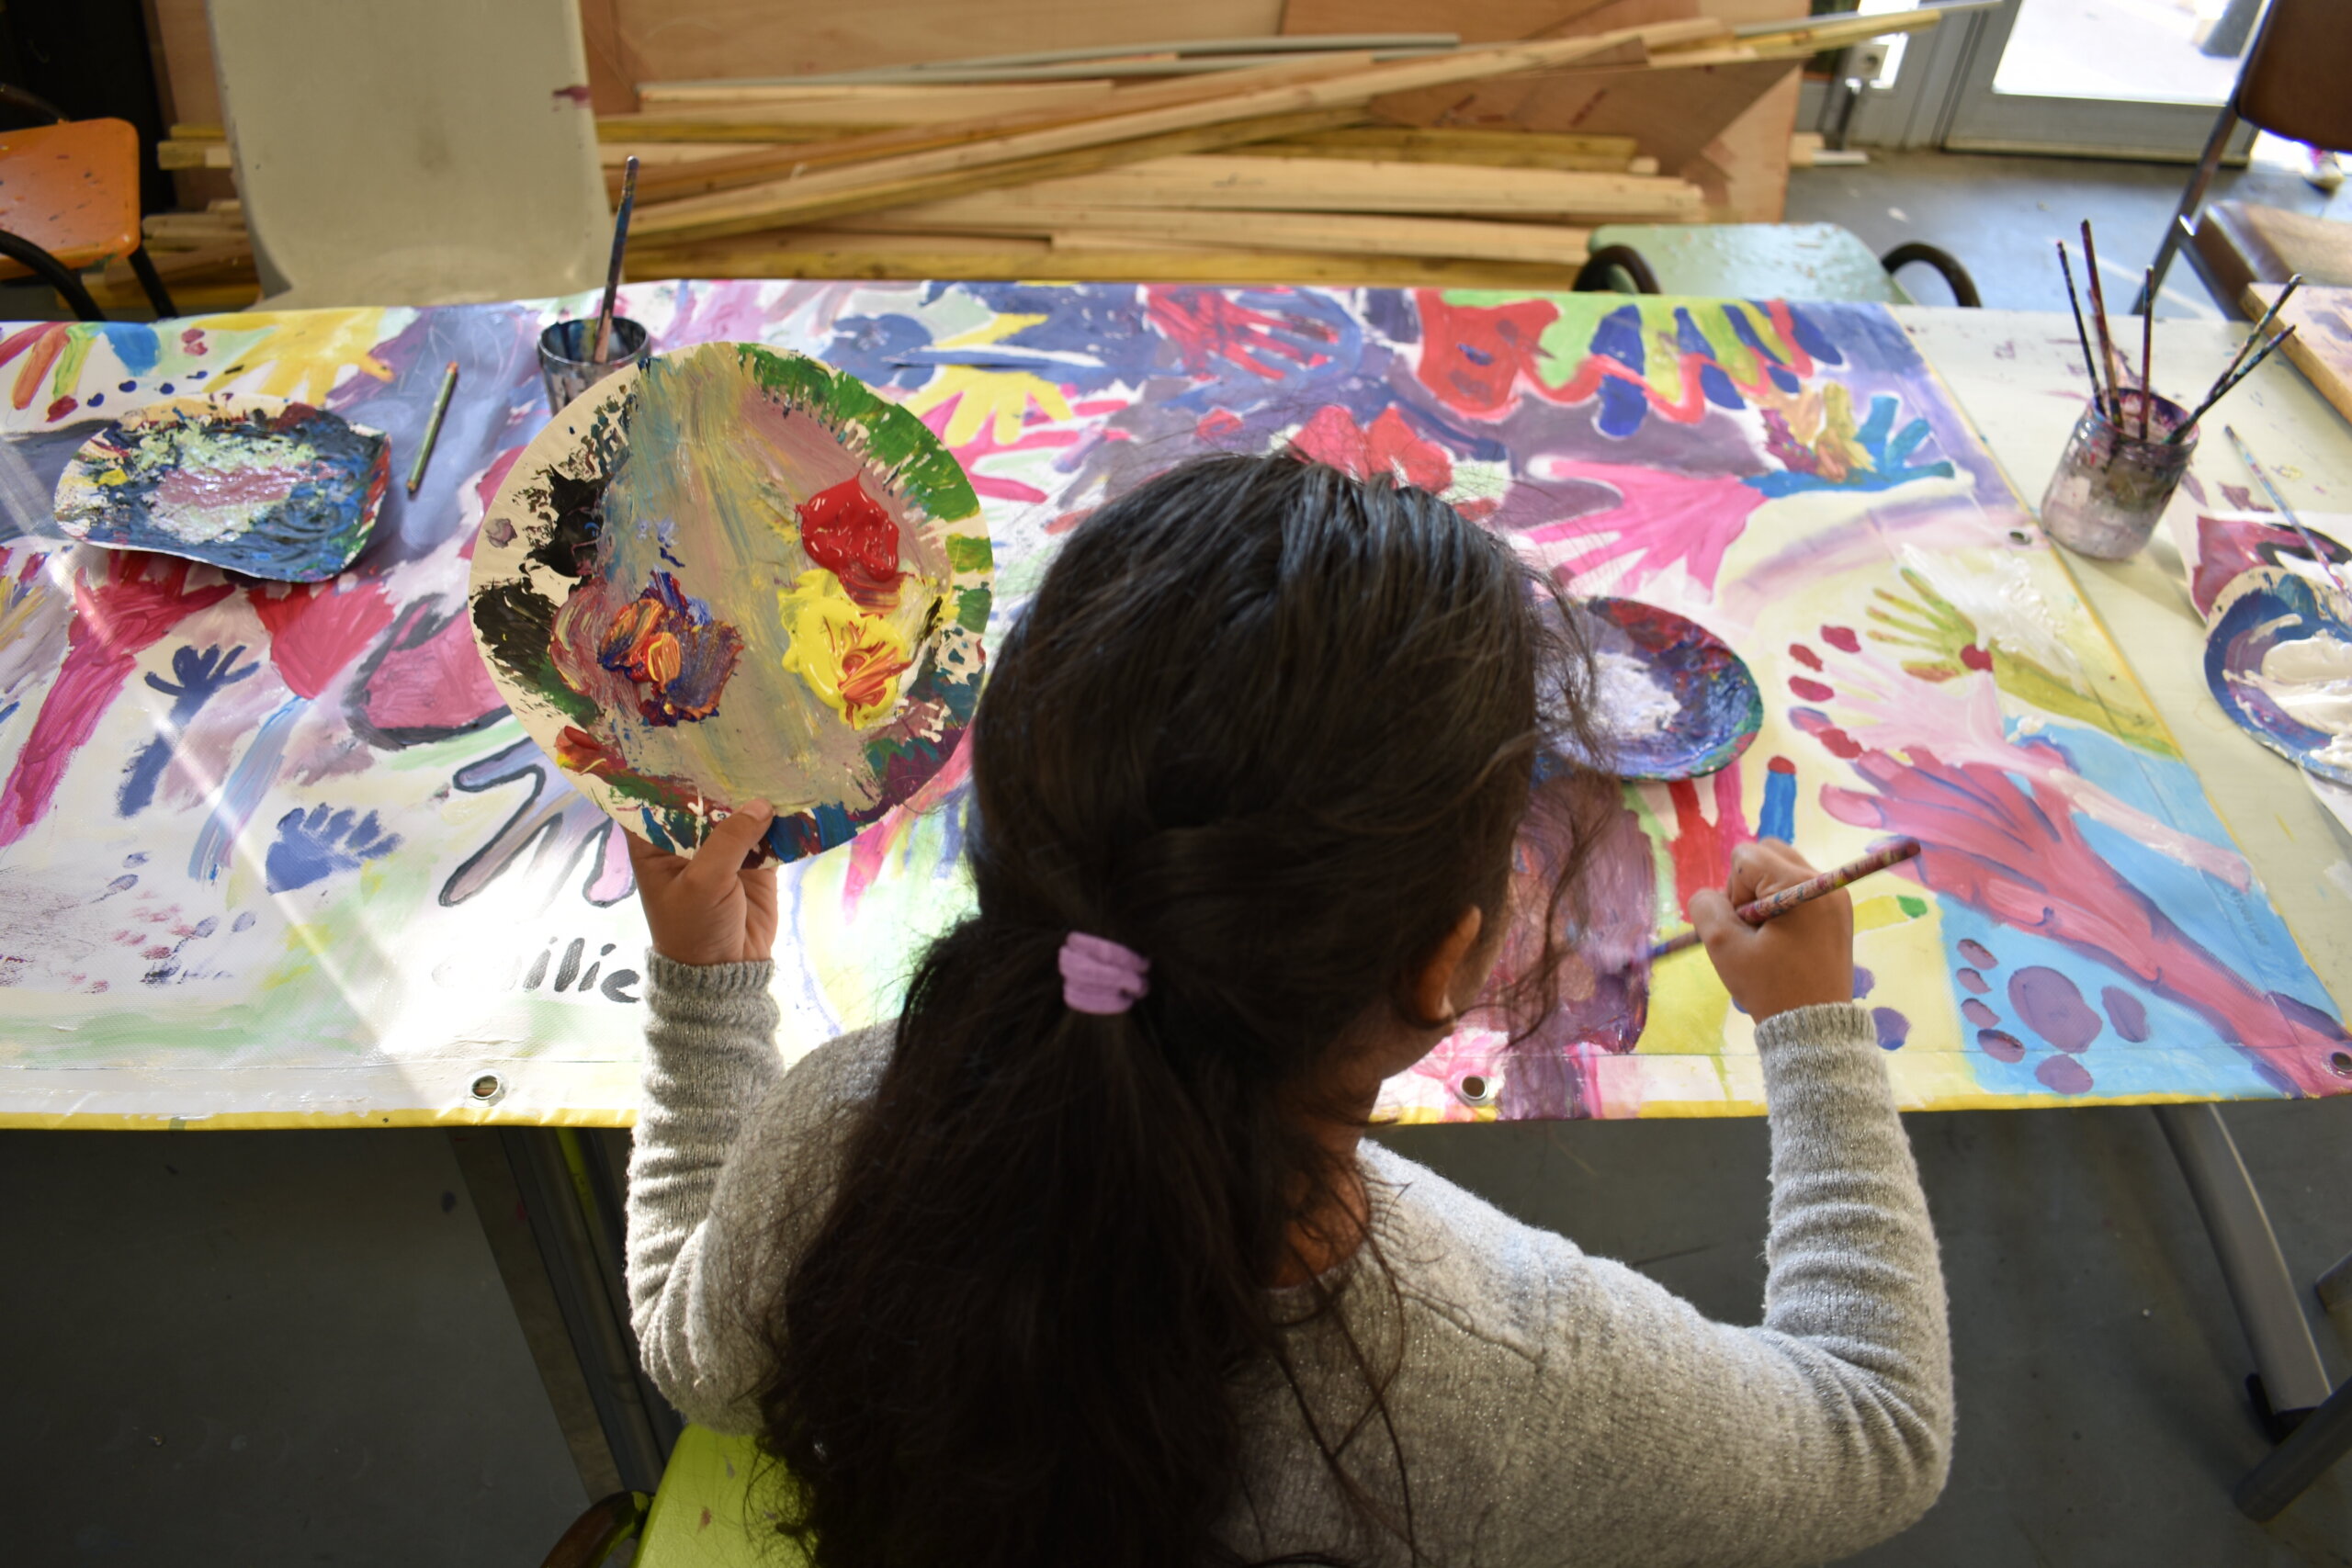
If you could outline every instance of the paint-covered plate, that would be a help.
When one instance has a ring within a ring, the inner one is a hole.
[[[2321,777],[2352,785],[2352,607],[2340,593],[2289,569],[2258,567],[2236,577],[2215,599],[2206,642],[2204,671],[2209,686],[2225,713],[2263,744]]]
[[[974,491],[955,458],[916,416],[818,361],[753,344],[713,344],[677,349],[611,376],[570,405],[524,450],[487,510],[473,560],[469,597],[477,642],[514,713],[574,784],[628,829],[666,849],[695,844],[714,815],[763,797],[777,808],[765,847],[786,861],[842,843],[928,781],[950,757],[975,711],[992,587],[991,547]]]
[[[330,581],[347,568],[368,541],[389,480],[388,438],[314,406],[253,394],[176,398],[143,406],[112,423],[85,443],[63,469],[53,498],[57,521],[71,536],[96,546],[168,553],[265,580],[300,582]]]
[[[1737,758],[1752,742],[1763,721],[1760,692],[1748,668],[1726,644],[1696,622],[1661,608],[1627,599],[1598,597],[1579,601],[1596,660],[1596,697],[1602,732],[1613,742],[1613,771],[1626,779],[1667,781],[1696,777],[1717,771]]]

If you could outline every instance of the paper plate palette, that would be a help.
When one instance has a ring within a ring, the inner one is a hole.
[[[2258,568],[2240,574],[2214,599],[2203,664],[2208,685],[2226,714],[2264,745],[2324,778],[2352,785],[2352,607],[2337,592],[2286,568]]]
[[[259,396],[226,394],[157,401],[123,416],[89,439],[67,464],[53,496],[56,521],[73,537],[98,546],[162,552],[266,580],[300,582],[330,581],[346,569],[367,543],[390,478],[387,437],[311,405]]]
[[[1632,600],[1604,597],[1578,601],[1597,664],[1596,697],[1601,731],[1613,742],[1613,771],[1626,779],[1668,781],[1710,774],[1733,761],[1751,744],[1763,721],[1761,694],[1748,668],[1729,647],[1704,627],[1679,615]]]
[[[698,842],[714,817],[756,798],[777,807],[765,848],[786,861],[838,845],[913,793],[947,761],[974,714],[992,590],[991,547],[973,489],[953,457],[918,418],[815,360],[752,344],[712,344],[674,350],[613,375],[570,405],[526,448],[485,513],[469,594],[477,642],[515,715],[576,785],[625,826],[660,847],[684,850]]]

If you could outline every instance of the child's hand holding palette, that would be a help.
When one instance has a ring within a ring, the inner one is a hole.
[[[686,849],[735,804],[764,797],[777,808],[763,846],[786,861],[843,842],[927,781],[951,755],[977,705],[992,583],[991,549],[975,494],[954,457],[916,417],[820,362],[752,344],[712,344],[674,351],[609,378],[558,417],[520,457],[485,514],[469,593],[478,642],[514,712],[575,784],[628,829],[662,848]]]

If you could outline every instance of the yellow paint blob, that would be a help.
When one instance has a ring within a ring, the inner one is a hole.
[[[850,598],[832,572],[813,568],[778,595],[781,618],[790,640],[781,662],[851,726],[860,729],[894,708],[899,698],[899,678],[910,665],[907,639],[888,619],[867,613]]]

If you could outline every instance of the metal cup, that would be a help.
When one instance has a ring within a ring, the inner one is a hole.
[[[2157,522],[2188,468],[2199,434],[2193,429],[2177,444],[2165,439],[2187,422],[2188,412],[2177,404],[2134,388],[2119,391],[2120,424],[2095,398],[2075,426],[2041,504],[2041,522],[2048,536],[2078,554],[2110,561],[2129,558],[2147,544]],[[2149,412],[2147,439],[2138,436],[2143,403]]]
[[[624,367],[642,364],[650,351],[650,334],[640,323],[616,315],[611,320],[606,358],[599,362],[591,357],[596,321],[593,317],[557,321],[541,332],[537,345],[550,413],[557,413],[605,378]]]

